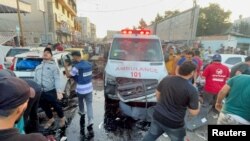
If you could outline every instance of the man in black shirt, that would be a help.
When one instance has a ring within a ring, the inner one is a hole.
[[[154,141],[165,132],[169,136],[172,141],[183,141],[186,133],[184,126],[184,119],[187,109],[193,115],[198,115],[199,111],[198,93],[194,86],[188,81],[192,77],[196,70],[196,65],[190,61],[187,61],[180,65],[177,76],[169,76],[164,78],[160,83],[156,91],[156,97],[158,102],[153,113],[153,117],[150,128],[148,132],[142,141]]]
[[[31,134],[23,135],[19,133],[17,129],[14,128],[14,124],[17,123],[22,116],[24,112],[27,107],[29,98],[35,96],[35,94],[34,89],[29,86],[26,82],[18,78],[9,76],[11,77],[0,77],[0,130],[0,141],[48,141],[45,137],[40,134]]]
[[[250,56],[249,56],[245,58],[245,62],[240,63],[235,65],[231,68],[230,78],[234,77],[235,75],[244,74],[249,74],[250,76]]]

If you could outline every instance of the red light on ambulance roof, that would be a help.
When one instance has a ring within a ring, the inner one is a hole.
[[[146,35],[150,35],[150,30],[143,30],[145,29],[137,30],[125,29],[120,31],[122,32],[120,33],[125,34],[135,34]]]

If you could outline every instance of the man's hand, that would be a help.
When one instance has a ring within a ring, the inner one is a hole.
[[[58,92],[57,95],[57,99],[60,100],[63,98],[63,94],[60,92]]]
[[[215,105],[215,109],[220,112],[222,108],[222,104],[220,103],[216,103]]]
[[[65,68],[69,67],[68,66],[68,62],[63,61],[65,62],[63,63]]]

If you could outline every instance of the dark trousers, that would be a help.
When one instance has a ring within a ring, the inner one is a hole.
[[[44,92],[42,92],[40,103],[41,107],[45,112],[47,117],[50,119],[53,117],[53,113],[52,112],[51,107],[53,107],[55,111],[56,111],[59,118],[63,118],[64,117],[64,113],[63,112],[62,107],[57,99],[57,94],[55,89],[50,91]]]
[[[27,108],[24,113],[25,130],[26,133],[33,133],[38,132],[38,130],[39,122],[37,112],[39,105],[39,103],[41,95],[41,91],[36,91],[35,97],[34,98],[30,98],[30,100],[29,100]]]

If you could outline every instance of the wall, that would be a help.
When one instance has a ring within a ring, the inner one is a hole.
[[[10,48],[11,48],[13,47],[5,46],[1,46],[0,44],[0,64],[3,64],[4,62],[4,58],[6,55],[6,54]]]

